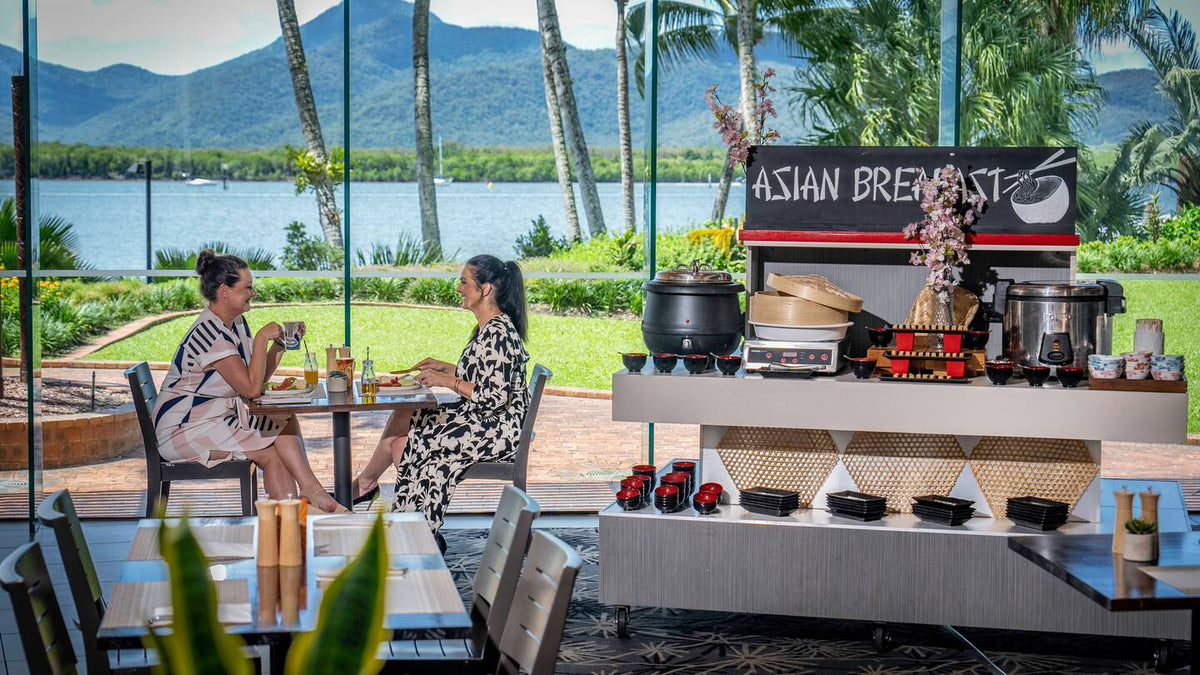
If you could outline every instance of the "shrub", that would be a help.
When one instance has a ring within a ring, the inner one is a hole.
[[[1121,236],[1109,242],[1088,242],[1081,245],[1078,250],[1077,267],[1080,272],[1091,273],[1119,272],[1124,273],[1180,272],[1200,272],[1200,239],[1169,239],[1162,237],[1157,241],[1143,240],[1128,236]]]
[[[516,256],[521,260],[540,257],[548,257],[570,246],[570,242],[565,238],[556,238],[551,235],[550,229],[543,216],[539,215],[532,223],[532,227],[528,234],[517,237],[515,245]]]
[[[418,278],[411,285],[409,289],[409,296],[415,303],[437,305],[454,306],[459,304],[460,299],[455,290],[457,283],[451,279],[427,278]]]
[[[1200,206],[1194,205],[1189,205],[1182,208],[1176,216],[1160,224],[1159,233],[1160,239],[1175,240],[1182,240],[1192,242],[1200,242]]]
[[[286,241],[283,253],[283,265],[286,270],[324,270],[341,269],[343,254],[341,250],[329,244],[319,237],[308,235],[305,224],[299,221],[294,221],[286,227]]]

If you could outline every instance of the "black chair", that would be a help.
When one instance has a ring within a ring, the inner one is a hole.
[[[97,634],[107,606],[84,533],[68,491],[60,490],[48,496],[38,507],[37,514],[39,521],[54,532],[78,616],[78,626],[82,632],[88,673],[147,673],[156,660],[143,649],[127,649],[104,652],[99,649],[96,642]]]
[[[534,367],[529,385],[531,397],[517,445],[514,462],[479,462],[472,465],[462,474],[460,480],[492,480],[509,481],[517,488],[525,491],[529,450],[534,438],[534,426],[546,382],[554,375],[545,365],[538,364]]]
[[[49,675],[72,674],[77,672],[77,661],[65,621],[46,567],[40,544],[33,542],[20,547],[0,563],[0,583],[10,596],[29,672]]]
[[[144,443],[147,463],[147,480],[146,517],[156,517],[159,499],[166,505],[173,481],[234,479],[240,481],[242,515],[248,517],[255,514],[254,504],[258,491],[256,467],[248,460],[229,460],[211,468],[195,462],[167,462],[159,455],[157,440],[152,414],[157,393],[147,362],[143,362],[124,371],[130,385]]]

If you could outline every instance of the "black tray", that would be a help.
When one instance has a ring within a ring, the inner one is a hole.
[[[942,520],[951,520],[963,522],[973,517],[974,511],[962,512],[945,512],[913,509],[913,514],[923,519],[932,518]]]
[[[849,504],[833,501],[827,501],[827,505],[832,509],[836,509],[849,512],[860,513],[882,512],[886,510],[886,505],[875,505],[865,506],[853,504]]]
[[[868,504],[875,503],[887,503],[884,497],[848,490],[844,490],[837,492],[827,494],[827,498],[831,498],[845,502],[855,502]]]
[[[752,504],[742,503],[741,505],[745,510],[763,515],[780,516],[780,517],[789,515],[796,510],[791,508],[787,509],[774,509]]]
[[[1040,531],[1048,531],[1055,530],[1062,526],[1067,521],[1056,521],[1044,523],[1030,522],[1018,519],[1008,518],[1012,523],[1019,526]]]
[[[972,507],[975,502],[973,501],[953,497],[938,495],[923,495],[912,498],[917,503],[936,508],[947,508]]]
[[[759,486],[740,491],[742,495],[749,495],[757,497],[773,498],[775,499],[798,498],[798,493],[794,491],[782,489]]]
[[[1059,501],[1043,498],[1031,496],[1015,497],[1007,499],[1010,504],[1014,503],[1035,508],[1044,509],[1070,509],[1070,504]]]
[[[799,502],[798,496],[794,496],[785,498],[765,497],[754,494],[741,493],[740,498],[743,501],[748,501],[765,505],[776,506],[785,506],[790,505],[797,506]]]
[[[1070,512],[1066,509],[1055,509],[1051,510],[1035,508],[1024,507],[1019,504],[1008,504],[1006,507],[1006,514],[1015,514],[1019,516],[1024,516],[1028,518],[1041,520],[1047,518],[1067,517]]]
[[[972,518],[969,516],[965,518],[948,518],[927,514],[916,514],[923,522],[929,522],[954,527],[960,526],[969,521]]]
[[[921,503],[917,503],[912,506],[913,511],[951,515],[955,515],[965,513],[974,513],[975,509],[971,506],[955,507],[954,508],[929,506]]]
[[[882,519],[884,512],[861,514],[843,511],[835,508],[831,508],[831,513],[836,516],[863,522],[867,522]]]

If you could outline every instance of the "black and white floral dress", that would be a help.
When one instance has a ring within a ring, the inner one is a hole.
[[[402,460],[397,467],[398,476],[393,511],[422,511],[434,530],[440,529],[446,508],[463,473],[474,463],[484,461],[510,461],[514,456],[530,398],[526,382],[527,353],[512,320],[502,314],[487,321],[465,348],[457,364],[455,376],[474,385],[473,400],[463,400],[459,406],[414,412]]]

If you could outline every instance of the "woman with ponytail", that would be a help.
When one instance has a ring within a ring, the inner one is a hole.
[[[423,511],[435,532],[442,526],[444,510],[462,473],[475,462],[512,460],[530,398],[525,379],[528,356],[523,344],[527,331],[527,310],[521,270],[515,261],[503,262],[490,254],[471,257],[461,272],[457,291],[462,297],[462,307],[474,313],[477,324],[457,364],[427,358],[412,366],[417,380],[426,385],[449,388],[462,397],[460,406],[418,411],[410,417],[407,413],[393,413],[368,465],[355,481],[359,501],[377,496],[377,483],[389,464],[397,466],[398,477],[393,509],[403,511]]]

